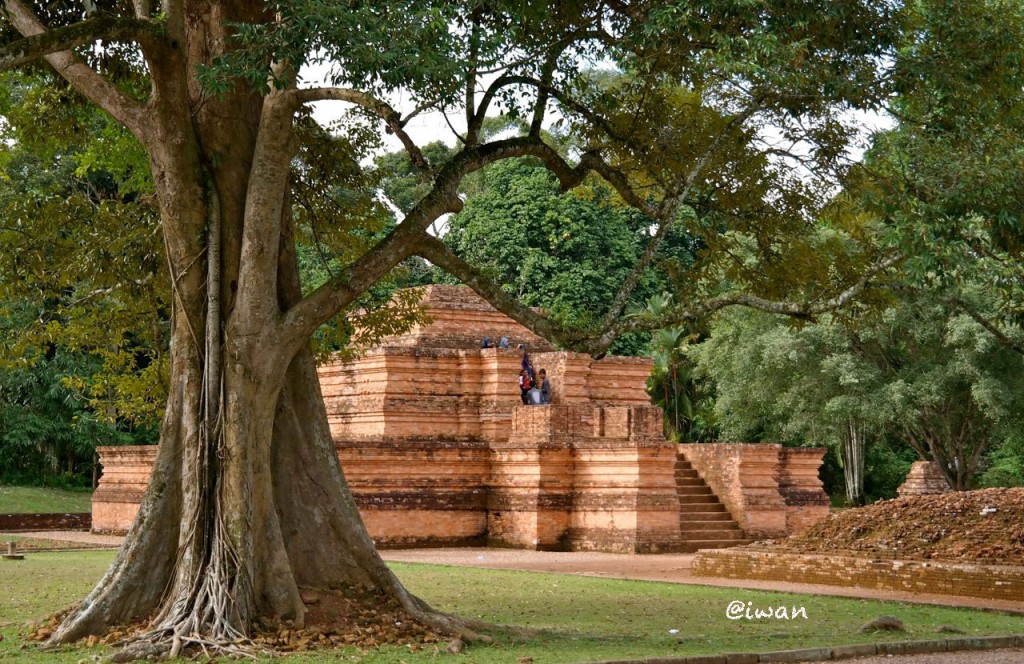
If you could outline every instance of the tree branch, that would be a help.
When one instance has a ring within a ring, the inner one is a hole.
[[[90,19],[66,28],[60,28],[50,31],[21,0],[4,0],[4,12],[13,25],[27,40],[36,39],[32,43],[35,48],[33,58],[42,57],[79,92],[123,124],[137,137],[141,138],[147,126],[143,119],[144,107],[126,96],[112,84],[77,57],[69,48],[105,38],[102,34],[97,34],[96,25],[107,25],[107,30],[112,29],[109,24],[88,22],[106,20],[102,17]],[[146,35],[156,36],[151,27],[141,30],[147,24],[134,19],[116,19],[122,30],[131,25],[132,37],[143,44]],[[61,45],[60,39],[49,37],[53,34],[63,35],[65,41],[71,38],[71,44],[64,43],[62,50],[57,50]],[[90,30],[81,30],[79,26],[90,25]],[[18,58],[10,56],[12,61]]]
[[[403,221],[375,246],[335,278],[322,285],[287,312],[284,324],[290,338],[305,339],[320,325],[329,320],[358,297],[378,279],[415,252],[417,243],[423,237],[430,237],[425,233],[431,223],[443,215],[460,211],[463,203],[458,195],[458,187],[465,175],[496,161],[514,157],[531,155],[558,161],[553,166],[565,186],[575,186],[582,178],[553,149],[537,139],[528,137],[517,137],[480,145],[465,147],[437,172],[432,189],[409,212]]]
[[[400,115],[392,106],[361,91],[345,88],[335,88],[312,88],[295,90],[291,93],[297,104],[304,104],[317,101],[330,100],[343,101],[357,105],[384,120],[389,131],[397,136],[417,169],[429,175],[433,175],[433,168],[420,149],[404,129],[405,122]]]
[[[291,307],[285,314],[282,325],[287,347],[297,350],[319,326],[328,321],[353,302],[401,262],[413,254],[413,238],[408,226],[404,227],[400,225],[352,264]]]
[[[875,276],[904,259],[903,254],[894,254],[874,263],[857,282],[829,299],[810,302],[792,302],[771,300],[743,292],[724,293],[688,309],[676,309],[660,316],[639,316],[625,320],[614,326],[606,328],[597,344],[598,348],[606,349],[617,336],[626,332],[655,330],[702,318],[730,306],[742,305],[765,312],[805,319],[838,309],[865,290]]]
[[[659,223],[659,227],[638,261],[619,289],[602,320],[602,328],[610,328],[623,312],[633,291],[644,273],[653,261],[660,245],[674,222],[677,211],[693,188],[698,177],[726,139],[731,133],[757,111],[760,103],[756,102],[752,106],[730,119],[685,176],[672,185],[677,191],[668,193],[653,216]]]
[[[254,330],[260,321],[269,319],[278,311],[277,280],[281,222],[288,190],[291,161],[297,142],[292,126],[293,113],[287,91],[274,91],[264,98],[253,156],[253,163],[246,193],[237,289],[237,302],[230,320]]]
[[[530,128],[530,136],[539,136],[546,112],[552,80],[554,72],[560,52],[552,52],[546,59],[542,67],[541,74],[541,80],[543,87],[538,89],[538,93]]]
[[[567,347],[578,349],[586,352],[586,338],[565,329],[524,305],[515,297],[504,291],[501,286],[486,276],[480,271],[457,255],[440,239],[424,234],[418,240],[414,253],[443,269],[471,288],[495,308],[539,335]]]
[[[132,0],[133,7],[136,18],[145,20],[149,19],[152,13],[152,6],[150,0]]]
[[[1024,355],[1024,345],[1020,342],[1010,337],[996,326],[995,323],[984,316],[968,303],[960,298],[956,297],[952,297],[948,299],[952,305],[958,308],[974,320],[993,336],[1003,346],[1019,354]]]
[[[103,40],[112,41],[139,41],[155,35],[154,26],[148,22],[135,19],[107,16],[98,16],[68,26],[48,30],[29,36],[0,48],[0,72],[16,68],[50,55]],[[4,2],[5,9],[18,3]]]

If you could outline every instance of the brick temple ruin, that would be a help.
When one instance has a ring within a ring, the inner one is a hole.
[[[422,288],[426,322],[351,361],[331,363],[319,368],[320,379],[338,457],[370,534],[381,547],[493,545],[535,549],[590,550],[648,553],[726,547],[759,538],[783,536],[827,516],[829,502],[817,475],[824,449],[788,449],[766,444],[675,445],[662,435],[662,410],[652,405],[644,387],[652,366],[649,358],[608,357],[598,361],[585,354],[553,351],[551,344],[497,311],[466,287],[433,285]],[[155,458],[156,447],[99,447],[104,474],[93,497],[93,530],[124,533],[135,516]],[[520,342],[527,345],[535,369],[545,368],[552,385],[552,405],[522,406],[517,382]],[[509,337],[511,350],[481,347],[481,339]]]

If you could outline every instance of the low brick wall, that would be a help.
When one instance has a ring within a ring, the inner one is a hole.
[[[729,549],[699,552],[693,561],[693,573],[697,576],[804,583],[920,593],[929,593],[1024,602],[1024,566],[1011,566],[929,561],[885,560],[853,556],[804,554],[779,551],[758,551],[742,549]]]
[[[23,531],[70,531],[81,530],[85,531],[90,529],[92,517],[90,513],[52,513],[50,514],[0,514],[0,531],[12,532]]]
[[[780,468],[779,491],[786,506],[786,528],[788,533],[798,533],[810,526],[826,518],[830,510],[830,501],[819,475],[825,452],[825,448],[783,448],[779,449]]]

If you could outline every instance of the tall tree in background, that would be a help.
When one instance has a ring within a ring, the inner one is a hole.
[[[567,193],[560,193],[557,180],[539,161],[519,159],[499,163],[486,172],[486,181],[467,197],[464,209],[449,220],[443,242],[460,258],[476,266],[526,306],[543,308],[548,316],[568,326],[584,327],[595,324],[593,318],[610,301],[642,255],[650,239],[651,220],[621,203],[609,188],[596,181]],[[670,261],[679,266],[694,262],[685,240],[678,231],[667,236],[654,262],[638,280],[629,303],[640,301],[668,286],[660,262]],[[618,337],[609,350],[616,354],[636,354],[648,351],[645,335],[631,335]]]
[[[51,639],[63,643],[140,616],[154,616],[150,631],[139,640],[177,652],[194,642],[231,650],[261,615],[303,621],[300,587],[368,588],[400,604],[414,618],[441,629],[470,635],[464,623],[431,608],[407,592],[375,553],[338,466],[309,346],[309,336],[410,256],[419,255],[460,278],[500,309],[544,336],[601,356],[620,333],[657,327],[734,304],[746,304],[800,316],[848,302],[896,258],[866,252],[850,272],[834,276],[810,303],[772,301],[786,294],[770,278],[734,280],[730,291],[714,295],[700,288],[659,319],[619,318],[673,224],[694,220],[689,231],[706,239],[708,264],[726,261],[730,242],[754,242],[770,265],[743,275],[765,274],[791,251],[802,265],[829,258],[804,252],[802,219],[819,201],[760,140],[758,128],[770,123],[791,140],[814,146],[813,155],[787,155],[831,169],[849,136],[840,111],[874,104],[884,93],[876,78],[897,30],[889,5],[853,0],[789,3],[582,2],[559,5],[526,2],[222,3],[198,0],[103,2],[83,20],[76,6],[3,0],[0,65],[10,69],[44,59],[73,91],[103,109],[134,136],[149,157],[171,292],[169,392],[152,480],[122,550],[94,591],[66,617]],[[463,208],[457,190],[464,176],[506,158],[538,158],[568,190],[592,176],[603,178],[623,201],[653,220],[652,239],[602,314],[587,328],[567,328],[534,313],[426,231],[440,217]],[[334,162],[351,186],[349,205],[331,215],[349,249],[343,269],[310,293],[298,281],[292,208],[296,198],[294,157],[311,125],[307,105],[332,100],[352,105],[353,119]],[[375,192],[359,164],[385,129],[399,138],[428,186],[400,223],[380,238]],[[460,110],[466,126],[456,153],[442,163],[432,163],[404,130],[411,116],[430,108]],[[542,139],[541,131],[553,107],[580,141],[579,158],[570,161]],[[528,121],[526,133],[482,141],[482,121],[499,107]],[[302,87],[296,72],[316,59],[331,67],[330,87]],[[632,75],[609,82],[589,76],[580,62],[612,62]],[[404,115],[387,100],[400,91],[416,109]],[[714,209],[714,217],[686,213],[692,207]]]
[[[839,450],[851,503],[864,502],[864,465],[867,446],[887,436],[900,439],[923,459],[934,460],[954,490],[971,489],[985,451],[1021,426],[1024,361],[1011,350],[1004,347],[975,320],[945,303],[940,295],[901,299],[874,313],[850,321],[830,314],[816,323],[794,328],[781,319],[753,311],[735,311],[719,315],[708,340],[690,351],[703,374],[713,378],[717,393],[716,409],[726,438],[829,443]],[[992,312],[992,295],[976,288],[971,302],[977,311]]]
[[[1024,181],[1018,175],[1024,168],[1024,18],[1024,4],[1010,0],[973,0],[956,4],[939,0],[918,0],[910,5],[907,35],[896,56],[893,77],[895,96],[890,108],[897,126],[876,136],[862,168],[855,169],[848,184],[852,203],[889,226],[885,242],[906,254],[905,286],[944,294],[949,305],[971,316],[1006,347],[1024,355]],[[960,289],[962,283],[976,283],[977,275],[984,275],[986,287],[999,295],[999,305],[983,314]]]

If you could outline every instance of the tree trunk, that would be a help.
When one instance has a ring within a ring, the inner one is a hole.
[[[190,642],[232,653],[261,617],[304,621],[300,587],[351,590],[354,602],[393,602],[423,624],[469,638],[476,636],[462,621],[436,612],[408,593],[377,554],[340,469],[308,340],[297,343],[281,324],[282,316],[301,299],[287,191],[293,144],[290,98],[276,91],[264,96],[241,87],[221,97],[203,93],[193,76],[197,65],[209,63],[229,47],[232,23],[262,20],[263,5],[230,1],[166,16],[167,46],[157,57],[147,57],[154,84],[147,125],[135,130],[150,154],[173,293],[169,397],[151,482],[117,559],[92,593],[65,618],[50,640],[63,644],[147,617],[150,628],[136,639],[140,646],[157,646],[176,656]],[[381,252],[368,275],[348,288],[353,299],[407,254]]]
[[[172,333],[172,387],[152,480],[117,560],[98,586],[57,628],[51,642],[66,643],[120,624],[153,616],[142,643],[159,645],[175,654],[191,640],[223,645],[230,652],[235,642],[248,636],[257,618],[289,619],[301,625],[305,611],[299,587],[349,589],[356,600],[395,602],[423,624],[469,637],[475,636],[461,621],[432,611],[426,604],[409,594],[380,558],[366,530],[341,471],[328,423],[313,356],[306,345],[282,367],[274,338],[263,331],[273,324],[247,315],[248,302],[236,301],[231,315],[219,310],[216,293],[231,292],[232,288],[197,287],[199,269],[191,269],[180,283],[193,288],[182,296],[182,311],[191,309],[191,317],[176,312]],[[284,224],[277,268],[278,296],[275,312],[285,310],[301,298],[290,227]],[[213,342],[199,352],[202,321],[211,321]],[[222,279],[234,284],[237,274],[225,260]]]
[[[857,506],[863,505],[865,501],[864,492],[864,451],[865,441],[862,428],[856,420],[848,420],[841,450],[843,465],[847,500],[849,504]]]

